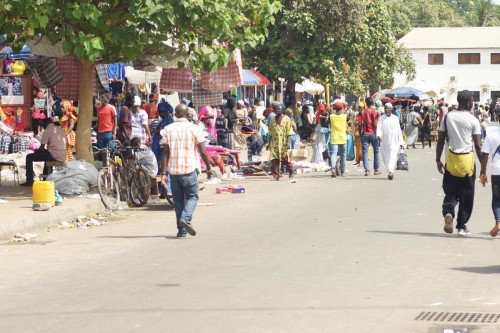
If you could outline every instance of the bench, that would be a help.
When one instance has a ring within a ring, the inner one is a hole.
[[[53,172],[53,168],[55,167],[64,166],[66,162],[62,161],[45,161],[45,166],[47,169],[47,174],[43,174],[39,175],[39,178],[43,180],[44,180]]]
[[[14,174],[14,184],[15,186],[19,186],[19,172],[18,167],[14,161],[8,161],[4,162],[0,162],[0,182],[1,180],[1,171],[2,167],[6,166],[11,168],[13,170]]]

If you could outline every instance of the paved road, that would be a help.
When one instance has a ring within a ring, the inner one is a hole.
[[[351,167],[347,178],[332,180],[324,173],[302,175],[297,183],[271,182],[266,178],[246,180],[247,193],[240,195],[215,195],[212,187],[202,191],[201,202],[217,205],[198,207],[194,222],[198,232],[195,238],[175,239],[174,213],[165,206],[153,206],[120,214],[109,224],[87,230],[44,230],[35,242],[19,245],[5,244],[0,246],[0,332],[330,332],[451,332],[466,328],[471,332],[499,332],[500,324],[465,322],[439,322],[415,320],[423,312],[500,314],[499,262],[498,257],[499,239],[493,239],[487,234],[493,224],[490,206],[490,189],[477,188],[476,205],[470,227],[472,237],[465,239],[444,234],[442,230],[440,177],[435,170],[433,150],[408,150],[411,172],[397,172],[394,180],[389,182],[385,176],[364,177],[362,171]],[[481,315],[479,321],[499,319]]]

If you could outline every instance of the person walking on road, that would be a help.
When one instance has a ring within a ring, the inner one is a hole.
[[[473,207],[476,175],[474,153],[474,148],[479,159],[481,162],[481,128],[478,120],[470,113],[473,103],[473,93],[467,90],[459,92],[457,97],[459,104],[458,110],[451,111],[444,117],[439,129],[436,156],[437,169],[443,176],[443,188],[445,195],[442,206],[442,212],[444,219],[444,231],[447,233],[453,233],[453,221],[455,217],[455,206],[459,206],[457,217],[457,223],[456,227],[459,236],[467,236],[471,234],[466,225],[472,215]],[[441,158],[446,138],[448,142],[448,146],[446,165],[441,162]]]
[[[489,127],[488,131],[482,146],[482,154],[480,174],[480,181],[483,187],[486,186],[487,180],[486,172],[489,156],[491,156],[491,162],[492,166],[491,175],[492,197],[492,208],[495,219],[495,226],[490,232],[491,237],[496,237],[500,230],[500,128],[496,127]]]
[[[396,115],[392,113],[393,107],[391,103],[386,103],[384,107],[385,109],[385,113],[379,120],[377,124],[377,138],[381,144],[382,157],[388,173],[388,179],[392,180],[394,176],[394,172],[397,162],[397,157],[399,149],[404,147],[404,142],[400,126],[399,119]]]
[[[205,137],[200,127],[193,124],[188,120],[189,113],[188,106],[181,104],[175,108],[175,115],[176,119],[174,123],[164,128],[162,132],[163,139],[162,176],[162,183],[167,189],[168,179],[168,175],[170,175],[171,186],[176,216],[178,232],[176,237],[185,237],[187,233],[195,237],[196,232],[192,225],[192,217],[197,204],[199,188],[198,177],[201,167],[199,157],[200,154],[207,167],[208,178],[210,179],[213,175],[210,162],[204,146]]]
[[[289,151],[291,147],[291,139],[293,134],[292,121],[288,116],[283,115],[282,107],[279,103],[273,104],[273,111],[275,115],[270,122],[269,131],[270,141],[266,149],[271,151],[269,159],[272,163],[272,167],[271,167],[274,180],[279,181],[280,177],[280,162],[285,166],[289,174],[290,183],[291,182],[295,183],[293,166],[290,162],[289,155]]]
[[[425,106],[421,109],[423,109],[422,124],[422,131],[421,136],[422,144],[422,148],[425,148],[425,141],[427,141],[430,149],[431,147],[431,130],[432,124],[431,115],[427,106]]]
[[[421,106],[416,106],[409,110],[412,110],[408,113],[406,121],[405,133],[407,137],[407,147],[409,148],[410,146],[415,149],[415,142],[417,141],[418,135],[418,128],[421,123],[420,114],[419,115],[420,107]]]
[[[371,144],[373,148],[374,166],[374,175],[380,175],[381,173],[379,170],[379,143],[376,137],[377,122],[379,118],[379,115],[377,111],[373,109],[373,102],[372,98],[368,97],[364,100],[368,109],[363,110],[361,116],[362,121],[361,123],[360,130],[362,134],[362,144],[363,160],[363,164],[365,171],[365,176],[370,176],[370,168],[368,160],[368,152],[370,144]]]
[[[330,154],[331,158],[330,162],[331,170],[331,177],[336,179],[336,169],[337,153],[340,152],[340,173],[341,177],[345,177],[346,155],[347,133],[347,125],[348,123],[347,114],[342,112],[343,108],[343,103],[339,101],[333,104],[333,106],[335,113],[331,114],[329,118],[329,122],[331,126],[331,146]]]

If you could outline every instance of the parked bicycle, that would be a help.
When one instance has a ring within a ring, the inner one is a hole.
[[[149,175],[142,167],[137,159],[136,153],[142,148],[122,147],[120,141],[111,141],[108,147],[101,149],[95,149],[96,154],[101,154],[102,158],[103,166],[99,172],[97,185],[100,196],[103,203],[108,209],[113,210],[118,209],[120,202],[125,200],[130,206],[139,207],[144,206],[148,201],[150,193],[150,186]],[[133,155],[129,156],[131,151]],[[131,159],[126,158],[131,157]]]

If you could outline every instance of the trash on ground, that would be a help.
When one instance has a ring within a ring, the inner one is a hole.
[[[12,239],[11,238],[11,242],[15,243],[23,241],[28,241],[30,240],[38,237],[38,234],[34,233],[25,233],[27,234],[16,233]]]
[[[96,214],[92,214],[91,216],[87,216],[81,215],[76,218],[69,221],[64,221],[58,224],[59,228],[64,229],[71,229],[75,228],[82,229],[86,229],[90,227],[99,226],[108,223],[109,214],[98,213]]]

